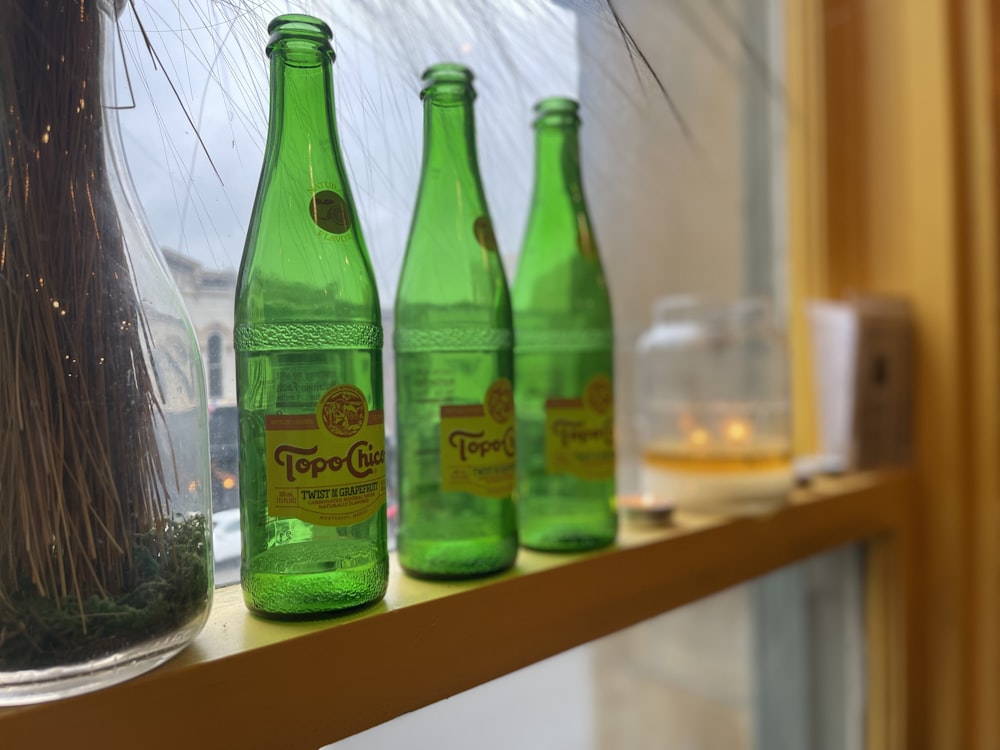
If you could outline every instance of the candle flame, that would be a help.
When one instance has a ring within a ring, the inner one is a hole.
[[[750,436],[750,426],[745,420],[735,419],[726,423],[724,431],[725,436],[729,441],[737,443],[745,442]]]
[[[710,441],[710,436],[707,430],[700,428],[694,428],[689,434],[688,439],[691,444],[699,447],[707,445]]]

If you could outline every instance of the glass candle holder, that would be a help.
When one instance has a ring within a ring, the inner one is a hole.
[[[786,345],[769,302],[756,298],[724,304],[707,302],[694,297],[667,297],[656,302],[653,325],[638,341],[637,421],[640,439],[642,504],[652,509],[672,506],[678,509],[733,514],[764,512],[783,504],[792,486],[789,387]]]

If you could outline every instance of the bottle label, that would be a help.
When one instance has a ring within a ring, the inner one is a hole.
[[[314,524],[328,526],[350,526],[369,519],[384,505],[386,497],[384,424],[382,411],[369,411],[365,397],[359,389],[351,385],[338,385],[328,390],[320,399],[314,414],[284,415],[267,415],[265,420],[266,472],[269,516],[283,518],[295,518]]]
[[[511,380],[499,378],[488,387],[483,404],[447,405],[441,407],[440,453],[441,457],[441,489],[447,491],[460,491],[491,498],[507,498],[513,493],[515,478],[515,441],[513,392]]]
[[[473,225],[474,234],[480,246],[489,252],[497,252],[498,248],[491,221],[488,216],[483,215],[476,218]]]
[[[569,475],[588,480],[612,480],[615,471],[613,393],[612,380],[604,374],[592,378],[585,388],[582,397],[573,399],[551,398],[546,401],[546,471],[551,475]]]
[[[309,210],[312,220],[324,231],[333,234],[343,234],[351,228],[351,214],[347,203],[342,196],[331,190],[325,189],[317,192],[311,197],[309,204]]]

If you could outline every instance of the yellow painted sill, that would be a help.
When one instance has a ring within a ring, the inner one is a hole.
[[[554,555],[521,551],[514,570],[486,580],[456,583],[424,582],[404,576],[394,559],[386,600],[368,609],[335,619],[293,623],[263,620],[247,613],[237,586],[218,589],[208,624],[192,646],[157,670],[120,685],[70,699],[25,707],[0,709],[0,744],[3,748],[100,747],[184,748],[221,747],[317,748],[569,649],[806,557],[844,544],[895,533],[902,522],[909,481],[907,473],[878,473],[822,481],[797,492],[788,506],[771,515],[749,519],[679,518],[668,528],[624,527],[614,548],[586,554]]]

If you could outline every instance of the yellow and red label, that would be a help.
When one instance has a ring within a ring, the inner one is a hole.
[[[510,380],[501,377],[490,385],[481,404],[441,406],[440,452],[441,456],[441,488],[446,491],[460,491],[491,498],[505,498],[512,494],[515,481],[515,442],[513,388]]]
[[[320,398],[315,413],[296,415],[268,415],[265,420],[266,472],[269,516],[283,518],[295,518],[315,524],[329,526],[349,526],[369,519],[384,505],[386,497],[384,424],[382,411],[369,411],[365,397],[359,389],[351,385],[339,385],[330,389]]]
[[[546,471],[551,475],[568,475],[591,480],[605,480],[613,478],[615,473],[613,389],[610,377],[599,375],[590,380],[581,397],[572,399],[552,398],[546,401]]]

